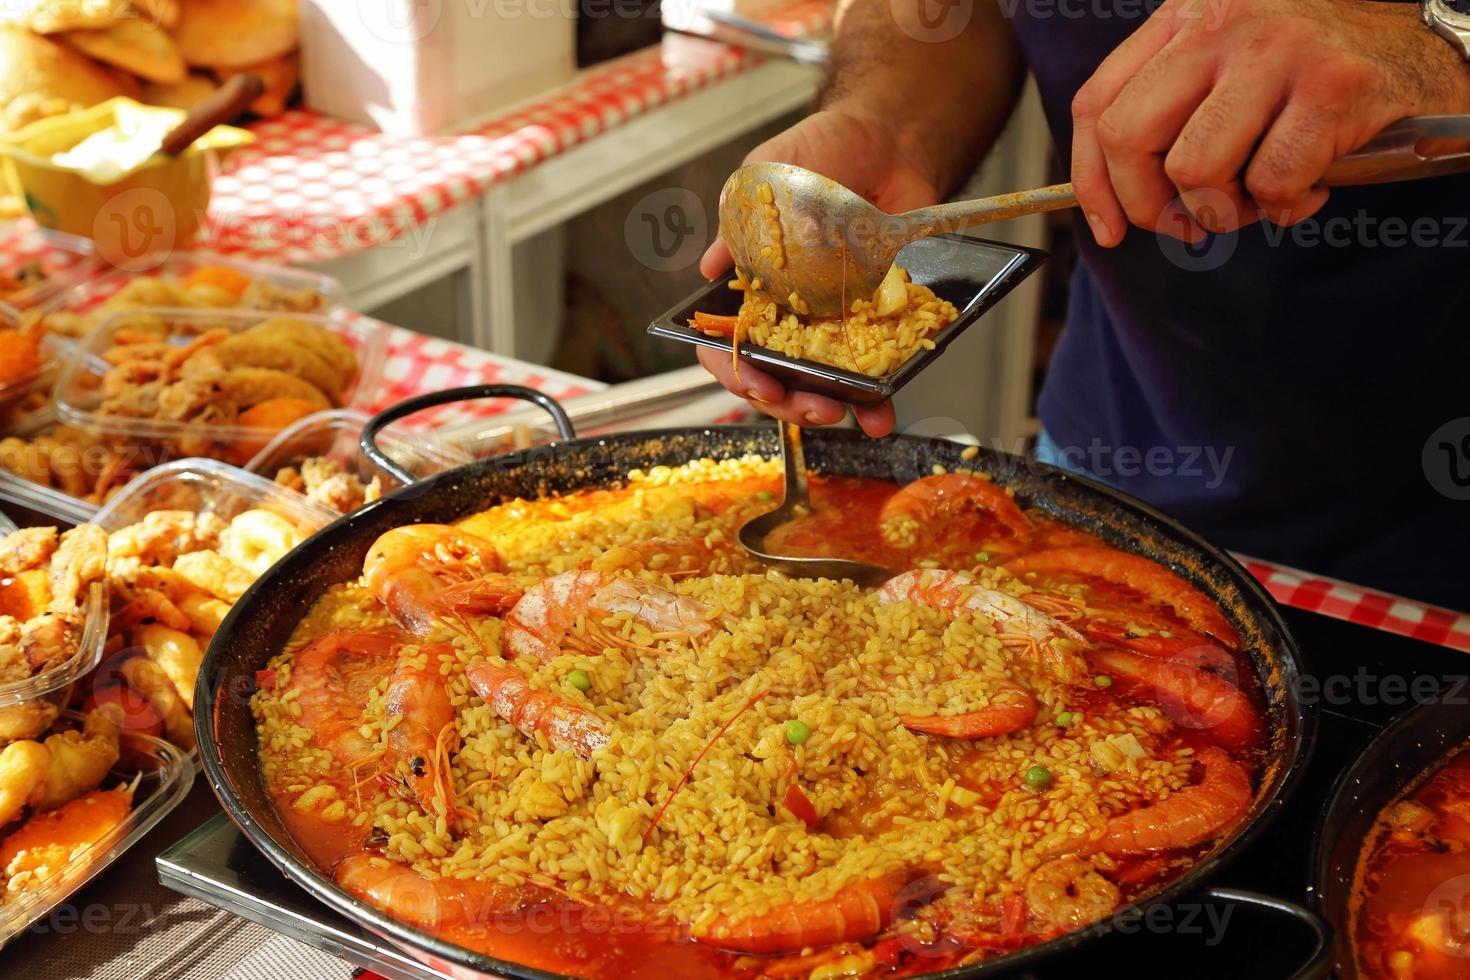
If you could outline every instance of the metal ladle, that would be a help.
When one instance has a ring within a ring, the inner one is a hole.
[[[779,508],[747,521],[738,532],[739,541],[748,553],[766,565],[793,577],[804,578],[848,579],[863,587],[875,587],[895,575],[890,570],[862,562],[839,558],[790,556],[773,553],[767,549],[766,540],[776,528],[811,513],[808,482],[799,426],[780,422],[784,483],[784,496]]]
[[[836,317],[853,298],[873,296],[903,246],[917,239],[1023,215],[1076,206],[1076,196],[1070,183],[918,209],[895,215],[881,211],[858,194],[820,174],[787,164],[755,163],[737,169],[725,184],[720,207],[720,230],[742,275],[748,280],[761,279],[763,291],[785,306],[794,293],[807,308],[797,312]],[[1336,160],[1327,170],[1319,186],[1334,187],[1405,180],[1470,170],[1470,152],[1423,155],[1418,144],[1429,139],[1470,140],[1470,115],[1412,117],[1389,126],[1361,148]]]

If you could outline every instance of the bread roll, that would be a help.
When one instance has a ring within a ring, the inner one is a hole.
[[[181,83],[187,75],[187,67],[177,44],[168,33],[148,20],[134,18],[105,29],[72,31],[58,36],[88,56],[125,70],[146,80],[167,83]]]
[[[297,0],[190,0],[183,7],[175,36],[189,65],[219,69],[238,69],[279,58],[296,48],[298,42],[299,14]]]
[[[36,120],[90,106],[125,93],[127,89],[109,70],[67,47],[25,30],[0,28],[0,132],[9,132]]]

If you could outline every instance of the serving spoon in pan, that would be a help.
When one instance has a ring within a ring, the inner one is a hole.
[[[789,556],[772,552],[767,543],[768,536],[777,528],[811,512],[807,471],[802,447],[800,426],[779,421],[785,486],[783,500],[778,508],[748,521],[739,530],[738,539],[747,552],[766,565],[796,578],[848,579],[863,587],[876,587],[897,573],[878,566],[843,558]]]
[[[762,279],[762,290],[786,306],[794,293],[812,316],[839,316],[849,298],[874,296],[902,246],[917,239],[1029,214],[1074,207],[1078,201],[1070,183],[923,208],[895,215],[881,211],[859,195],[827,177],[789,164],[755,163],[737,169],[725,183],[720,208],[720,231],[741,274],[748,280]],[[1331,164],[1319,186],[1336,187],[1414,179],[1470,171],[1470,151],[1425,155],[1435,140],[1470,141],[1470,115],[1411,117],[1389,126],[1367,144]]]

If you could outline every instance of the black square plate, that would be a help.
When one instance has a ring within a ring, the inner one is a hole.
[[[809,360],[791,357],[748,343],[741,344],[741,354],[791,389],[808,391],[856,404],[873,404],[889,398],[940,355],[951,342],[1043,264],[1047,256],[1043,251],[1010,244],[953,235],[941,235],[910,243],[900,251],[896,262],[909,271],[912,281],[925,285],[960,310],[958,318],[933,337],[935,348],[918,352],[885,377],[873,377]],[[697,311],[719,315],[737,314],[743,294],[727,287],[728,277],[723,277],[699,290],[648,327],[652,335],[730,352],[731,339],[707,335],[687,325]]]

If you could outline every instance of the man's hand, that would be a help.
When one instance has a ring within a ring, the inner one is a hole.
[[[1000,4],[957,5],[948,9],[961,19],[936,25],[925,20],[924,0],[847,0],[838,4],[829,75],[819,99],[821,110],[753,150],[746,161],[788,162],[819,172],[853,189],[885,211],[898,212],[934,204],[963,183],[1002,128],[1017,99],[1024,76],[1020,47]],[[786,390],[777,380],[742,362],[737,381],[729,355],[702,349],[699,360],[723,385],[768,415],[803,425],[833,424],[845,418],[846,406],[830,399]],[[896,424],[891,403],[854,409],[859,424],[870,436],[886,435]],[[724,274],[731,264],[729,251],[717,240],[701,261],[700,269],[710,280]]]
[[[860,193],[884,211],[899,212],[938,203],[941,196],[930,180],[898,150],[896,137],[881,124],[837,109],[817,112],[752,150],[743,162],[774,161],[790,163],[821,173]],[[847,407],[839,401],[804,392],[787,392],[779,381],[744,361],[737,380],[729,354],[701,347],[698,360],[720,383],[769,416],[803,425],[830,425],[844,420]],[[895,419],[892,404],[887,402],[874,406],[853,408],[863,431],[877,438],[893,430]],[[717,238],[701,260],[700,270],[709,280],[728,273],[732,258],[723,241]]]
[[[1128,224],[1195,242],[1206,232],[1227,232],[1264,218],[1285,226],[1310,217],[1326,203],[1328,190],[1316,186],[1331,162],[1362,145],[1387,125],[1409,115],[1470,112],[1470,70],[1452,47],[1421,24],[1418,4],[1368,2],[1364,0],[1167,0],[1138,30],[1109,56],[1075,97],[1072,175],[1079,202],[1100,246],[1118,245]]]

